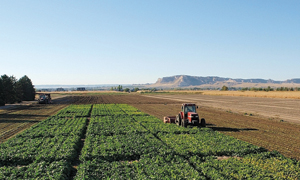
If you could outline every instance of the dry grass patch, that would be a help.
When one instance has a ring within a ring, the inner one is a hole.
[[[300,91],[268,91],[270,92],[262,91],[223,91],[203,91],[203,94],[206,95],[216,95],[233,96],[237,96],[254,97],[273,98],[285,98],[296,99],[300,99]]]

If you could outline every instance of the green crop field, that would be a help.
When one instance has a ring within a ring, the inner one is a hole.
[[[225,135],[208,128],[189,127],[185,128],[170,124],[165,124],[160,120],[126,104],[96,104],[92,105],[70,105],[53,116],[41,122],[4,143],[0,144],[0,179],[300,179],[300,165],[299,161],[287,158],[276,152],[269,152],[265,149]],[[74,166],[75,162],[79,163]]]

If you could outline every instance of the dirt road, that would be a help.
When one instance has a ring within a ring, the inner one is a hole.
[[[251,114],[254,116],[261,116],[266,117],[277,120],[282,120],[287,121],[292,123],[296,123],[300,124],[300,100],[294,99],[265,98],[251,97],[245,97],[223,96],[199,95],[151,95],[148,97],[161,98],[171,100],[177,100],[196,103],[200,106],[220,108],[226,111],[238,112],[244,114],[244,113]]]

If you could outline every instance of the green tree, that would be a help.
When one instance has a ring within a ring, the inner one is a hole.
[[[254,87],[250,88],[250,91],[257,91],[258,89]]]
[[[224,91],[228,91],[228,87],[224,85],[221,90]]]
[[[5,105],[4,94],[4,89],[2,79],[0,76],[0,106],[4,106]]]
[[[122,91],[122,86],[120,85],[118,85],[118,89],[117,87],[118,91]]]
[[[17,102],[22,102],[22,100],[24,93],[22,88],[22,84],[18,81],[17,81],[14,86],[16,94],[16,97],[15,95],[16,99]]]
[[[134,87],[134,92],[136,92],[140,89],[137,87],[135,89]]]
[[[35,99],[35,90],[33,85],[31,79],[30,79],[25,75],[17,81],[16,85],[17,97],[19,97],[18,100],[20,99],[22,101],[30,101]]]
[[[269,86],[266,88],[266,91],[273,91],[274,89]]]
[[[5,103],[15,103],[17,101],[16,92],[15,83],[16,85],[16,78],[14,76],[10,76],[10,77],[5,74],[1,76],[2,81],[3,85],[3,89],[4,99]]]
[[[125,88],[124,90],[125,92],[129,92],[131,90],[129,88]]]
[[[289,91],[288,87],[284,87],[284,91]]]

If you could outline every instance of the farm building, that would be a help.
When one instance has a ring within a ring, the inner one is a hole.
[[[65,89],[63,88],[57,88],[56,91],[65,91]]]
[[[78,86],[77,91],[85,91],[86,90],[85,87],[79,87]]]

